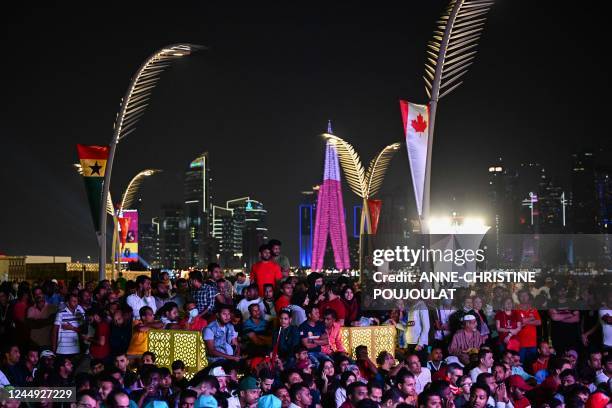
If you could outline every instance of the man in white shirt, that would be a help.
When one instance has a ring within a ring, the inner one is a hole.
[[[414,376],[415,380],[415,387],[417,394],[420,394],[424,389],[427,384],[431,382],[431,373],[429,369],[421,366],[420,359],[416,354],[411,354],[413,355],[408,356],[407,361],[408,367],[410,371]]]
[[[57,312],[51,336],[52,348],[55,354],[71,356],[80,353],[79,338],[80,330],[85,318],[85,313],[82,307],[78,303],[78,296],[75,294],[70,294],[65,306]]]
[[[491,373],[491,368],[494,362],[493,355],[492,351],[487,349],[481,349],[478,355],[479,361],[479,365],[470,371],[470,376],[474,384],[477,379],[478,375],[484,372]]]
[[[243,317],[243,321],[247,321],[250,316],[249,310],[248,309],[251,304],[259,304],[260,310],[265,311],[265,306],[261,297],[258,296],[258,288],[256,284],[252,284],[247,288],[246,293],[246,297],[240,301],[236,307],[241,312]],[[268,321],[271,320],[271,316],[264,314],[264,320]]]
[[[139,312],[142,307],[147,306],[151,307],[154,314],[157,309],[155,299],[151,294],[151,278],[145,275],[139,275],[136,280],[138,287],[136,293],[128,296],[126,302],[132,309],[134,319],[140,319],[140,315]]]

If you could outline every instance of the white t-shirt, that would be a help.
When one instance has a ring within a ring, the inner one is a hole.
[[[477,366],[471,370],[469,374],[471,378],[473,383],[476,383],[478,375],[482,373],[483,371]],[[489,369],[485,372],[490,373],[491,373],[491,369]]]
[[[429,369],[425,367],[421,367],[421,372],[417,375],[415,375],[415,387],[416,391],[418,394],[422,393],[426,385],[431,382],[431,373]]]
[[[133,319],[140,319],[140,315],[139,313],[141,308],[145,306],[151,307],[154,314],[157,309],[155,299],[153,296],[144,297],[140,297],[136,294],[132,294],[127,297],[126,302],[132,309],[133,313]]]
[[[607,323],[602,319],[607,315],[612,317],[612,310],[608,309],[599,309],[599,317],[600,317],[603,334],[603,344],[609,347],[612,347],[612,325]]]
[[[68,355],[80,353],[79,340],[79,335],[76,331],[63,329],[62,325],[66,323],[78,329],[82,324],[85,318],[85,313],[83,309],[79,304],[73,313],[67,306],[58,311],[55,320],[55,326],[59,326],[58,334],[56,354]]]

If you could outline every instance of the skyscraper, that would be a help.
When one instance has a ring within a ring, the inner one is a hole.
[[[339,163],[337,149],[332,142],[328,141],[326,145],[323,181],[318,194],[315,227],[313,242],[312,269],[318,271],[324,269],[324,259],[328,236],[332,245],[336,269],[341,270],[350,269],[348,246],[345,218],[345,212],[342,195]],[[330,124],[328,124],[328,134],[332,132]]]
[[[186,260],[184,252],[187,227],[186,221],[183,214],[183,206],[176,204],[166,204],[162,206],[162,213],[159,226],[160,238],[161,267],[171,269],[181,269],[186,267]]]
[[[316,186],[311,190],[301,192],[301,201],[299,205],[299,268],[310,268],[312,263],[312,248],[315,216],[316,206],[315,208],[316,198],[316,194],[319,190],[319,186]]]
[[[258,247],[267,240],[267,232],[266,221],[267,211],[261,202],[254,200],[248,196],[226,201],[226,207],[214,206],[213,235],[219,242],[219,256],[226,261],[234,262],[235,259],[240,259],[242,265],[248,268],[258,260]],[[222,266],[229,267],[239,266],[226,264]]]
[[[142,262],[151,269],[156,269],[161,267],[160,230],[160,226],[158,218],[154,218],[151,223],[143,223],[139,229],[139,256]]]
[[[204,152],[192,161],[185,173],[184,186],[184,200],[185,208],[184,213],[187,226],[187,234],[184,251],[187,265],[203,269],[210,262],[215,261],[214,250],[214,244],[212,239],[212,199],[210,161],[208,152]]]

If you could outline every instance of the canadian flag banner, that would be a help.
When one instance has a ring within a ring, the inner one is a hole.
[[[429,106],[410,103],[404,100],[400,100],[400,105],[405,133],[409,161],[414,190],[419,217],[422,214],[422,207],[426,168],[427,152],[429,132]]]

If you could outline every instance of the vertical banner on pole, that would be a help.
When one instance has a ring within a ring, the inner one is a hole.
[[[83,179],[85,184],[88,200],[94,224],[95,231],[100,231],[100,224],[99,215],[101,210],[100,206],[104,179],[109,152],[109,146],[101,146],[77,144],[77,149],[79,160],[81,166]]]
[[[404,100],[400,100],[400,105],[405,133],[410,169],[412,178],[418,213],[421,217],[423,210],[423,196],[425,184],[425,179],[429,130],[429,106],[414,104]]]
[[[371,227],[371,231],[374,236],[377,231],[378,222],[379,222],[381,208],[382,204],[382,200],[376,199],[368,199],[368,208],[370,213]]]
[[[121,262],[138,262],[138,214],[137,210],[124,210],[121,215],[121,218],[127,219],[129,221],[120,224],[122,237],[124,235],[123,224],[127,224],[127,231],[125,231],[125,244],[122,243],[121,258]]]

